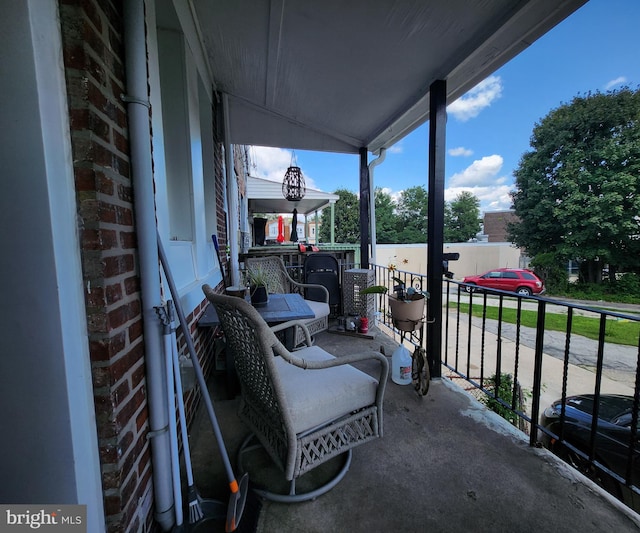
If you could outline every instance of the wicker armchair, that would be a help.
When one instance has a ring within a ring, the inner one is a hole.
[[[290,277],[281,258],[276,256],[249,258],[245,260],[246,269],[249,273],[252,269],[261,269],[268,278],[268,289],[270,293],[300,293],[313,312],[316,317],[304,321],[311,335],[327,330],[330,312],[329,293],[325,286],[317,284],[310,284],[297,282]],[[295,343],[296,347],[306,341],[304,335],[300,329],[296,333]],[[307,296],[308,289],[313,289],[312,294]]]
[[[241,466],[243,454],[254,449],[246,446],[254,435],[289,483],[288,493],[278,493],[265,489],[255,489],[261,496],[275,501],[288,502],[306,501],[327,492],[344,477],[350,464],[352,448],[382,436],[383,430],[382,404],[388,373],[388,361],[381,353],[353,354],[346,357],[337,358],[316,346],[309,346],[291,353],[278,340],[274,332],[251,305],[242,299],[217,294],[207,284],[202,288],[207,298],[216,309],[229,347],[234,355],[235,366],[241,386],[241,397],[238,415],[247,425],[252,433],[242,446],[239,454]],[[296,493],[296,479],[329,460],[343,454],[344,462],[339,471],[331,480],[302,494]],[[377,379],[349,364],[366,360],[377,360],[380,364],[380,372]],[[308,342],[310,338],[303,324],[298,322]]]

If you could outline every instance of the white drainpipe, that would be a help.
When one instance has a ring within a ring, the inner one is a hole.
[[[144,0],[125,0],[124,9],[127,94],[124,98],[128,103],[129,132],[131,152],[131,163],[137,230],[145,349],[146,383],[150,430],[155,511],[155,518],[165,532],[171,530],[174,524],[174,505],[171,466],[171,452],[168,428],[169,418],[163,348],[163,325],[155,310],[162,307],[154,195],[147,75],[144,6]]]
[[[222,98],[224,118],[224,138],[227,200],[227,210],[228,232],[227,239],[230,251],[229,269],[230,273],[231,285],[236,286],[240,284],[239,271],[239,246],[238,242],[239,228],[239,220],[238,194],[237,181],[235,175],[232,146],[230,142],[231,128],[229,116],[229,102],[227,94],[223,94]]]
[[[385,160],[386,154],[386,148],[381,148],[377,158],[369,163],[370,200],[370,220],[371,232],[370,236],[371,248],[371,256],[370,263],[376,264],[376,231],[375,208],[375,190],[373,172],[374,168]]]

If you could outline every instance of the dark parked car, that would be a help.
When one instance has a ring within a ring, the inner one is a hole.
[[[620,395],[600,395],[594,460],[625,479],[630,448],[633,407],[633,397]],[[578,395],[566,397],[564,423],[561,430],[561,417],[562,401],[558,400],[545,410],[541,418],[541,425],[550,431],[588,456],[590,447],[592,416],[595,401],[593,395]],[[640,497],[613,478],[590,464],[586,459],[554,438],[541,431],[540,438],[543,445],[615,496],[637,511],[640,509]],[[640,480],[640,448],[637,434],[632,452],[631,482],[636,486]]]
[[[477,276],[466,276],[463,280],[464,283],[468,283],[479,287],[497,289],[514,292],[523,295],[529,296],[535,294],[541,294],[544,290],[544,285],[542,281],[536,274],[529,270],[523,269],[498,268]],[[475,287],[466,287],[467,292],[472,292]]]

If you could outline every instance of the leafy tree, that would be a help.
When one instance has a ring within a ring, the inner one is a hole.
[[[444,238],[446,242],[466,242],[477,234],[480,228],[480,213],[479,209],[480,201],[476,196],[467,191],[463,191],[451,202],[445,205],[444,230]]]
[[[553,294],[565,294],[569,286],[567,272],[565,263],[558,261],[554,253],[538,253],[531,262],[530,266],[544,281],[546,290]]]
[[[394,212],[396,207],[394,202],[390,194],[386,193],[380,188],[376,187],[374,192],[376,225],[376,242],[383,244],[397,243],[397,217]]]
[[[608,263],[614,272],[619,268],[636,269],[640,267],[640,135],[640,92],[626,88],[616,91],[575,97],[572,102],[553,110],[535,126],[531,140],[532,150],[524,154],[515,173],[516,189],[512,194],[514,210],[520,221],[509,225],[511,239],[533,256],[544,253],[553,254],[558,262],[574,259],[581,260],[581,273],[585,281],[599,282],[603,265]]]
[[[358,243],[360,238],[359,215],[359,200],[356,194],[346,189],[338,189],[333,193],[340,197],[336,202],[334,210],[335,216],[335,242],[344,243]],[[320,238],[320,242],[330,242],[331,234],[331,210],[328,208],[324,208],[321,217]]]
[[[407,189],[401,192],[396,211],[398,216],[398,243],[402,244],[419,243],[426,243],[427,239],[427,230],[428,194],[424,186],[416,186]]]

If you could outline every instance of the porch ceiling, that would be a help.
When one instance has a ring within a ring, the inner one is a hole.
[[[372,152],[390,146],[428,119],[429,88],[435,80],[446,79],[448,102],[458,98],[584,4],[587,0],[348,0],[192,0],[216,89],[229,95],[231,143],[355,153],[363,146]]]

